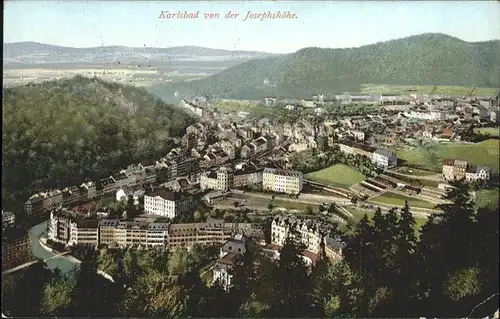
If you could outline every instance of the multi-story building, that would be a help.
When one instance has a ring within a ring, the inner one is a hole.
[[[15,224],[15,214],[11,212],[4,212],[2,209],[2,223],[3,227],[7,227]]]
[[[219,190],[226,191],[230,190],[233,186],[233,182],[234,176],[232,169],[225,167],[221,167],[217,172],[217,189]]]
[[[66,244],[70,241],[71,233],[71,224],[77,221],[82,218],[76,213],[72,211],[65,208],[59,208],[51,211],[50,216],[48,223],[48,229],[47,238],[54,241],[61,242]]]
[[[150,223],[147,230],[146,245],[148,247],[154,248],[158,247],[160,248],[164,248],[168,246],[168,237],[169,223]]]
[[[198,117],[202,117],[203,115],[203,111],[204,109],[193,104],[185,100],[182,100],[180,104],[180,107],[185,109],[189,111],[194,115]]]
[[[196,136],[200,136],[206,133],[206,129],[204,125],[200,123],[195,123],[197,124],[190,125],[190,126],[186,128],[186,134],[195,134]]]
[[[194,208],[194,204],[193,197],[185,193],[179,192],[174,192],[167,190],[161,190],[156,192],[146,193],[144,197],[144,209],[147,214],[162,216],[169,218],[173,218],[178,215],[189,211]]]
[[[469,182],[474,182],[480,180],[489,180],[491,177],[491,170],[489,167],[483,166],[468,165],[466,172],[465,179]]]
[[[177,165],[174,160],[170,163],[165,163],[165,166],[156,169],[156,182],[160,184],[174,180],[177,176]]]
[[[263,180],[263,174],[262,170],[257,170],[249,169],[251,170],[245,169],[247,170],[238,170],[234,172],[234,174],[233,187],[236,188],[248,186],[250,185],[261,184]]]
[[[272,191],[278,193],[295,194],[299,194],[302,189],[303,185],[303,173],[296,171],[286,170],[270,168],[265,168],[263,172],[263,191]]]
[[[23,228],[19,226],[10,226],[3,229],[2,234],[2,271],[8,270],[21,265],[30,261],[32,258],[29,233]]]
[[[346,154],[359,155],[366,156],[370,158],[371,160],[373,152],[376,150],[374,147],[364,144],[357,143],[350,141],[345,141],[341,143],[339,143],[340,152],[341,151]]]
[[[119,220],[111,219],[108,219],[104,220],[100,220],[98,225],[99,229],[99,243],[105,245],[109,247],[114,247],[118,246],[117,239],[116,241],[115,234],[116,230],[119,223]]]
[[[28,215],[32,215],[42,213],[57,208],[63,204],[63,196],[61,190],[53,190],[51,191],[38,193],[30,197],[24,205],[24,210]]]
[[[181,144],[184,149],[190,150],[197,145],[198,141],[197,135],[193,133],[188,133],[183,136],[181,140]]]
[[[66,207],[80,202],[85,200],[85,194],[86,196],[84,189],[80,188],[76,186],[69,186],[71,187],[67,187],[62,190],[62,205]]]
[[[97,246],[99,243],[99,234],[98,219],[78,219],[80,220],[70,221],[69,241],[67,243],[68,246],[80,244],[84,244]]]
[[[294,237],[307,247],[306,249],[316,254],[320,252],[322,244],[324,243],[325,232],[321,229],[319,225],[310,220],[304,220],[298,219],[292,216],[278,216],[272,221],[271,230],[271,243],[275,245],[283,246],[288,237]]]
[[[386,149],[380,148],[373,152],[372,158],[372,162],[379,167],[385,169],[393,167],[397,165],[397,156],[391,151]]]
[[[334,261],[338,261],[342,259],[343,258],[342,251],[345,246],[345,244],[339,239],[341,238],[333,238],[329,236],[325,236],[325,254],[330,260]]]
[[[263,174],[262,170],[250,169],[243,169],[234,171],[226,167],[222,167],[217,172],[213,171],[209,171],[200,175],[200,189],[205,190],[210,189],[214,190],[227,191],[233,188],[237,188],[262,183]]]
[[[214,171],[209,171],[202,173],[200,176],[200,188],[202,191],[210,189],[214,190],[218,189],[218,184],[217,173]]]
[[[115,242],[118,247],[128,247],[133,246],[137,247],[141,246],[146,247],[147,243],[148,229],[149,223],[140,221],[119,221],[118,225],[116,226],[114,234],[115,236]]]
[[[85,182],[87,183],[82,183],[81,188],[83,189],[84,195],[84,200],[91,200],[97,196],[97,192],[95,183],[93,182]]]
[[[462,160],[444,159],[443,164],[442,171],[443,179],[448,180],[461,180],[465,178],[466,178],[467,162]]]
[[[171,224],[169,230],[169,246],[171,249],[182,248],[189,248],[196,244],[203,245],[208,245],[217,243],[221,244],[228,240],[232,236],[238,233],[248,233],[251,229],[251,224],[247,223],[226,223],[222,220],[209,219],[203,223],[175,224]]]

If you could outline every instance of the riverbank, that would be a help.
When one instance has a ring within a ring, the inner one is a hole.
[[[54,256],[56,254],[50,249],[52,248],[47,247],[46,243],[40,242],[40,238],[43,236],[47,229],[47,221],[43,221],[29,230],[32,253],[35,258],[45,260]],[[65,258],[54,258],[46,261],[48,268],[52,270],[59,268],[63,274],[67,274],[74,270],[74,269],[78,268],[78,264],[71,261]],[[45,246],[44,248],[42,244]]]
[[[41,247],[45,249],[48,252],[50,252],[56,255],[59,254],[64,253],[64,251],[59,251],[52,248],[46,245],[47,238],[42,234],[42,235],[39,239],[39,243]],[[82,261],[75,257],[71,255],[64,255],[57,258],[63,258],[76,265],[78,265],[82,263]],[[97,272],[100,275],[112,282],[114,282],[114,280],[111,275],[108,274],[98,269]]]

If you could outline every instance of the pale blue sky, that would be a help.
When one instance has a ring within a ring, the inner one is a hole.
[[[64,46],[83,47],[113,45],[162,47],[192,45],[235,50],[254,50],[280,53],[293,52],[301,48],[311,46],[336,48],[353,47],[428,32],[444,33],[469,41],[481,41],[500,38],[500,4],[496,2],[477,1],[445,2],[349,1],[343,2],[313,1],[250,1],[191,2],[169,1],[158,2],[148,1],[129,2],[121,1],[19,1],[7,0],[4,4],[4,42],[33,41]],[[241,21],[243,17],[228,21],[222,17],[230,10],[246,16],[246,11],[262,12],[270,10],[293,11],[299,17],[295,20]],[[158,18],[162,10],[167,11],[200,11],[200,20],[171,20]],[[218,20],[204,20],[202,12],[219,12],[222,18]]]

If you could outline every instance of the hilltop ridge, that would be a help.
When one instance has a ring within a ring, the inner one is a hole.
[[[500,40],[477,42],[468,42],[444,34],[434,33],[428,33],[352,48],[333,49],[310,47],[301,49],[294,53],[252,60],[232,67],[219,73],[200,80],[153,86],[151,91],[170,101],[176,91],[178,96],[190,96],[202,94],[229,98],[260,99],[266,96],[306,97],[321,93],[329,95],[344,91],[358,91],[361,84],[428,85],[452,85],[486,87],[497,87],[500,82]]]

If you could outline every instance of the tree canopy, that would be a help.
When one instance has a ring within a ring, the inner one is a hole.
[[[61,80],[3,89],[2,180],[2,197],[3,201],[26,200],[26,189],[68,186],[88,180],[97,180],[129,164],[136,163],[147,158],[158,158],[166,154],[171,146],[171,137],[179,136],[193,120],[182,110],[167,104],[141,88],[116,84],[78,76],[72,79]],[[15,196],[21,194],[20,198]]]

